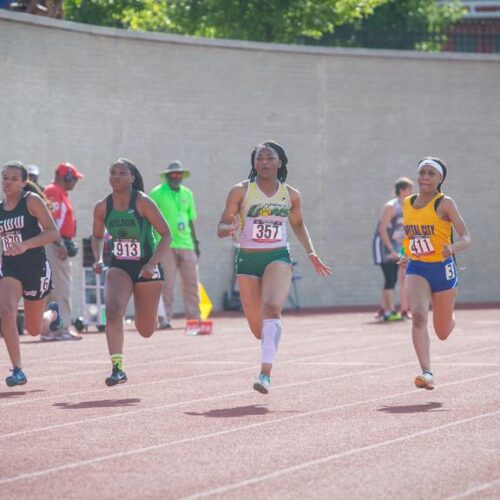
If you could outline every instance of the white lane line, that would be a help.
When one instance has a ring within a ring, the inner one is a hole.
[[[211,401],[244,395],[253,392],[247,390],[233,393],[207,397],[194,400],[190,400],[153,406],[145,408],[134,409],[118,413],[56,424],[49,426],[35,428],[31,428],[4,434],[0,434],[0,440],[39,432],[63,428],[71,426],[112,419],[128,415],[168,409],[189,404]],[[350,373],[334,376],[287,384],[273,387],[273,391],[307,385],[313,383],[314,384],[362,375],[369,374],[376,372],[405,367],[414,364],[413,360],[412,362],[395,365],[389,367],[377,368],[354,373]],[[485,378],[500,375],[500,372],[484,376]],[[443,356],[446,357],[454,355],[452,354]],[[185,379],[195,377],[185,377]],[[480,377],[476,379],[481,379],[484,377]],[[451,384],[442,384],[446,386]],[[466,379],[469,380],[477,380],[475,379]],[[409,393],[415,392],[411,390]]]
[[[188,380],[213,376],[230,374],[247,371],[251,368],[242,368],[242,369],[218,371],[183,377],[162,379],[155,381],[151,381],[140,383],[121,385],[113,388],[113,392],[133,388],[158,384],[162,384],[184,380]],[[102,388],[47,396],[38,398],[22,399],[7,402],[0,405],[0,410],[5,407],[9,407],[15,405],[66,397],[75,396],[80,396],[89,394],[105,392],[109,394],[110,389],[107,386]],[[318,354],[281,361],[280,365],[288,364],[330,355],[339,355],[356,353],[361,352],[398,345],[407,344],[407,341],[400,341],[382,345],[373,345],[361,348],[327,353]],[[193,354],[163,360],[165,363],[189,358],[190,357],[199,356],[202,354]],[[214,354],[224,354],[236,351],[238,352],[248,350],[247,348],[234,350],[217,352]],[[490,347],[478,348],[478,350],[492,349]],[[133,368],[142,364],[129,365]],[[465,351],[468,353],[473,351]],[[254,366],[258,366],[257,362]],[[84,372],[85,374],[92,372]]]
[[[185,444],[257,428],[268,425],[329,412],[361,405],[375,403],[385,400],[421,392],[421,388],[381,397],[339,405],[328,408],[281,417],[234,428],[149,446],[115,453],[77,462],[69,463],[59,466],[0,479],[0,485],[27,479],[32,479],[53,473],[133,455],[161,449],[180,444]],[[424,435],[435,430],[449,427],[500,413],[500,409],[496,411],[453,422],[412,435],[398,438],[394,440],[382,442],[385,445],[420,435]],[[499,373],[473,378],[469,378],[444,384],[435,389],[473,382],[498,375]],[[367,447],[354,449],[360,451],[364,451],[381,446],[381,443]],[[256,482],[263,480],[263,476],[248,481]],[[284,473],[283,471],[276,471],[272,476]],[[352,454],[352,450],[338,455]],[[294,470],[293,466],[285,471]],[[326,459],[322,458],[318,463]],[[231,485],[231,489],[235,487]]]
[[[444,366],[450,366],[465,367],[469,366],[474,367],[500,367],[500,363],[492,363],[474,362],[468,363],[464,362],[464,363],[460,362],[454,363],[448,363],[436,362],[438,363],[433,363],[433,365]]]
[[[500,478],[492,481],[475,485],[471,487],[465,491],[452,496],[447,497],[443,500],[456,500],[468,497],[489,489],[496,486],[500,485]]]
[[[250,365],[253,367],[257,364],[253,361],[251,362],[249,361],[204,361],[206,360],[198,361],[183,361],[181,360],[174,363],[178,365],[182,364],[199,365]]]
[[[296,472],[315,466],[325,464],[337,459],[343,458],[384,447],[397,443],[420,437],[446,429],[478,420],[495,416],[500,414],[500,410],[495,411],[451,422],[414,433],[362,447],[350,449],[340,453],[332,454],[322,458],[308,461],[292,466],[277,470],[271,473],[240,481],[217,488],[207,490],[185,498],[185,500],[193,500],[219,494],[223,494],[229,491],[237,489],[276,478],[285,475]]]
[[[337,362],[334,361],[330,362],[297,362],[297,364],[305,365],[324,366],[387,366],[387,363],[381,363],[359,362]]]

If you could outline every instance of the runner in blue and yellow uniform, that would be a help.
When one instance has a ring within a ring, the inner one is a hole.
[[[333,274],[331,268],[324,264],[317,255],[302,217],[300,192],[285,183],[287,175],[287,158],[285,152],[281,146],[272,141],[267,141],[255,147],[251,156],[252,168],[248,179],[234,186],[230,191],[218,227],[218,237],[223,238],[231,235],[239,240],[239,249],[235,258],[236,271],[243,308],[251,330],[257,339],[261,339],[261,372],[254,384],[254,389],[266,395],[269,391],[271,370],[276,354],[281,335],[281,312],[288,295],[292,277],[291,260],[287,239],[287,222],[289,221],[292,228],[308,255],[311,262],[318,274],[325,276]]]
[[[446,177],[447,169],[445,165],[440,159],[433,157],[425,157],[417,165],[419,193],[408,197],[403,202],[403,222],[405,233],[405,255],[400,262],[406,269],[406,290],[412,316],[412,335],[414,347],[423,373],[415,378],[415,385],[420,388],[433,389],[433,383],[430,358],[430,340],[427,326],[429,305],[432,301],[433,322],[436,335],[443,341],[451,334],[455,324],[454,311],[458,280],[454,254],[468,247],[470,243],[469,233],[453,199],[441,193],[441,186]],[[458,236],[457,240],[453,243],[452,234],[452,227]]]
[[[149,337],[155,332],[158,306],[162,287],[163,272],[159,263],[172,239],[168,225],[155,204],[143,191],[144,185],[142,177],[136,166],[129,160],[121,158],[110,167],[109,180],[113,192],[105,198],[97,203],[94,209],[92,248],[95,262],[93,268],[96,273],[103,272],[103,237],[106,229],[111,237],[112,259],[106,274],[104,296],[106,316],[106,335],[112,363],[112,373],[105,381],[108,386],[126,382],[127,378],[123,368],[123,346],[124,340],[123,321],[130,295],[134,295],[135,317],[135,324],[140,336]],[[154,245],[152,226],[160,234],[159,246]]]

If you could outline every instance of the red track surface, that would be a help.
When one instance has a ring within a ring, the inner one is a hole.
[[[232,499],[279,498],[381,498],[500,498],[500,310],[457,311],[457,329],[445,343],[432,337],[433,366],[436,380],[435,391],[416,390],[412,381],[419,371],[411,342],[409,323],[376,324],[369,313],[297,315],[285,315],[282,341],[269,396],[263,396],[250,388],[258,371],[259,343],[251,336],[243,318],[216,318],[212,336],[184,337],[182,330],[160,331],[147,341],[131,330],[126,333],[126,369],[130,382],[110,389],[103,384],[110,368],[103,334],[89,334],[79,343],[43,343],[27,337],[21,338],[28,385],[15,389],[0,388],[0,498],[20,499],[88,498],[103,499],[215,497]],[[1,346],[1,375],[7,375],[7,354]]]

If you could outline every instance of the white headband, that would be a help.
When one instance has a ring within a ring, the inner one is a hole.
[[[431,159],[425,159],[420,162],[419,163],[417,167],[417,172],[418,172],[424,167],[422,166],[428,165],[434,168],[442,176],[444,176],[444,172],[442,166],[437,162]]]

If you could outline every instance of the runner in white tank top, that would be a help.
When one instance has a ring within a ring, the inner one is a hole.
[[[235,260],[240,296],[245,314],[251,330],[255,337],[261,340],[261,372],[254,384],[254,389],[264,394],[269,392],[271,371],[281,334],[281,312],[288,295],[291,282],[291,261],[287,240],[287,220],[308,255],[317,273],[324,277],[332,274],[331,268],[323,263],[316,253],[302,217],[300,192],[285,183],[287,172],[287,158],[285,152],[281,146],[272,141],[267,141],[254,148],[251,157],[252,168],[248,179],[234,186],[230,191],[218,227],[218,236],[222,238],[239,234],[239,248]]]

